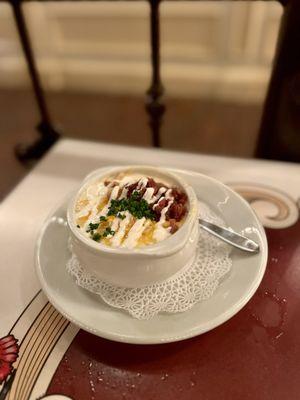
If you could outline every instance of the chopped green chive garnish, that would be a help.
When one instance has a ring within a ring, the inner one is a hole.
[[[134,200],[139,200],[140,196],[139,192],[138,191],[134,191],[131,196],[131,199]]]
[[[120,200],[111,200],[111,203],[109,207],[108,214],[106,215],[110,216],[113,215],[123,219],[123,217],[120,217],[120,213],[124,211],[129,211],[135,218],[140,219],[144,217],[153,220],[155,219],[155,214],[146,201],[146,200],[140,198],[140,193],[135,190],[129,198],[124,198]]]
[[[123,220],[127,217],[123,214],[119,213],[118,212],[117,217]]]
[[[99,242],[101,238],[101,235],[98,233],[96,233],[92,235],[92,239],[97,242]]]
[[[77,224],[77,228],[80,228],[80,225]]]
[[[104,216],[100,216],[100,220],[101,222],[104,221],[102,222],[107,221],[107,218]]]
[[[99,227],[99,223],[89,223],[88,228],[86,232],[90,232],[98,228]]]
[[[111,235],[113,236],[115,233],[115,231],[114,231],[109,227],[107,227],[103,234],[104,237],[108,237],[106,236]]]

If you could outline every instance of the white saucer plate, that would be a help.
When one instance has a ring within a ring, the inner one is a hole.
[[[259,242],[261,251],[257,254],[250,255],[237,250],[232,250],[232,257],[233,265],[230,273],[220,285],[211,298],[197,304],[191,309],[183,313],[171,314],[160,314],[149,320],[136,320],[123,311],[110,307],[101,301],[99,297],[77,286],[72,278],[66,271],[66,263],[70,255],[68,248],[68,229],[66,221],[66,213],[67,201],[58,207],[45,222],[38,239],[36,249],[36,269],[42,288],[50,301],[59,312],[72,322],[87,331],[104,338],[121,342],[140,344],[154,344],[172,342],[190,338],[208,331],[223,323],[236,314],[253,296],[263,277],[267,263],[268,247],[264,229],[248,203],[235,192],[217,180],[195,172],[171,169],[179,175],[193,187],[199,200],[205,203],[218,215],[225,221],[226,225],[239,232],[243,231],[251,238]]]

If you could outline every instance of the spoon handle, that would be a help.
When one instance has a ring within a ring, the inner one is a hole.
[[[253,253],[259,252],[260,248],[258,244],[254,241],[244,236],[233,231],[219,226],[199,218],[199,223],[201,228],[222,240],[227,243],[241,250]]]

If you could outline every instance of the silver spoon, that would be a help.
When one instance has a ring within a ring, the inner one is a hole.
[[[233,231],[219,226],[215,224],[209,222],[200,218],[199,219],[199,223],[201,228],[222,240],[227,243],[241,250],[253,253],[257,253],[260,249],[259,244],[252,240],[244,236]]]

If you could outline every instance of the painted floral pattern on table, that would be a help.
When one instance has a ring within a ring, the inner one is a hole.
[[[14,379],[15,371],[13,364],[18,358],[19,350],[18,340],[11,334],[0,338],[0,385],[3,387],[0,387],[0,400],[4,400],[8,392]]]
[[[0,341],[0,384],[2,384],[12,372],[13,368],[12,364],[17,360],[19,349],[19,347],[17,343],[17,339],[12,335],[8,335],[1,338]]]

